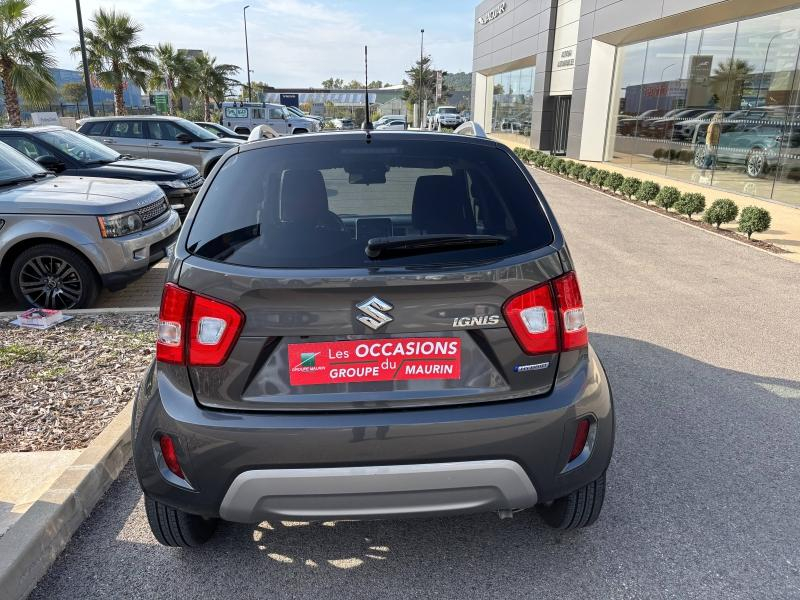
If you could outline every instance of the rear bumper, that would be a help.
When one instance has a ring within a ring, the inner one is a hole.
[[[608,467],[613,447],[614,421],[611,392],[602,366],[591,349],[563,354],[556,384],[549,396],[458,407],[326,414],[253,413],[211,410],[197,406],[184,368],[166,365],[150,368],[137,394],[133,419],[134,459],[139,482],[147,495],[167,505],[198,515],[252,523],[272,517],[307,518],[370,518],[520,509],[561,497],[599,477]],[[591,449],[575,468],[565,469],[579,419],[590,418],[596,426]],[[156,441],[164,433],[173,438],[186,483],[167,472]]]

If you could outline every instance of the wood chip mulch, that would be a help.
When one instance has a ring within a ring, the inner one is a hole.
[[[142,376],[154,356],[157,315],[153,314],[125,314],[82,315],[44,331],[17,327],[5,319],[0,320],[0,452],[53,450],[85,448],[134,396]]]

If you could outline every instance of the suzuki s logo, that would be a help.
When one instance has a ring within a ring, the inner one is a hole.
[[[364,314],[356,316],[358,321],[374,330],[377,330],[394,319],[385,312],[392,310],[393,306],[375,296],[357,305],[356,308]]]

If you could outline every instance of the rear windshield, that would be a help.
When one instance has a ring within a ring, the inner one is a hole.
[[[545,247],[553,241],[553,232],[530,185],[513,159],[502,149],[453,141],[430,141],[386,139],[375,133],[369,145],[361,139],[319,141],[262,147],[231,156],[211,181],[188,236],[188,251],[203,258],[237,265],[268,268],[351,268],[385,266],[422,266],[487,262]],[[500,243],[475,247],[452,247],[408,253],[389,253],[370,259],[365,252],[368,241],[375,238],[400,238],[436,234],[502,236]]]

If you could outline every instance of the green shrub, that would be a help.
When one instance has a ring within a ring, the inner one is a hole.
[[[557,174],[560,172],[561,166],[564,162],[564,160],[555,156],[550,165],[550,169],[549,169],[552,173]]]
[[[577,180],[581,180],[584,174],[587,169],[586,165],[576,162],[571,165],[569,174]]]
[[[694,157],[694,152],[687,150],[683,150],[679,152],[677,161],[684,163],[689,163],[693,161]]]
[[[542,163],[542,168],[545,170],[549,171],[552,167],[553,163],[556,159],[557,158],[551,155],[546,155]]]
[[[769,229],[771,222],[771,214],[765,209],[754,206],[749,206],[742,209],[739,221],[738,230],[746,234],[751,239],[752,234],[763,232]]]
[[[705,209],[706,201],[704,195],[699,193],[684,193],[679,200],[674,203],[674,209],[681,214],[687,215],[690,220],[692,220],[692,214],[699,213]]]
[[[591,181],[591,185],[603,189],[606,181],[607,176],[611,173],[602,169],[598,169],[596,173],[592,177]]]
[[[658,148],[653,151],[653,156],[656,160],[660,160],[664,157],[665,151],[664,149]]]
[[[515,147],[513,150],[514,154],[521,158],[522,158],[523,154],[526,150],[525,148],[521,147]]]
[[[649,180],[642,183],[636,195],[636,200],[644,201],[647,205],[656,198],[660,191],[660,185],[654,182]]]
[[[593,178],[599,170],[594,167],[587,167],[583,174],[582,178],[586,183],[591,183]]]
[[[564,175],[564,176],[569,175],[570,171],[572,167],[575,163],[570,160],[563,160],[559,167],[559,174]]]
[[[734,221],[738,215],[738,206],[731,199],[716,199],[710,206],[703,215],[703,220],[707,223],[716,225],[716,228],[719,229],[722,223],[728,223]]]
[[[671,186],[664,186],[659,192],[655,199],[656,204],[668,211],[681,197],[680,191],[676,188]]]
[[[633,177],[627,177],[624,181],[620,189],[621,193],[625,196],[629,198],[633,198],[638,192],[642,184],[641,180],[637,178]]]
[[[617,192],[621,187],[625,181],[625,177],[621,173],[615,172],[610,172],[605,181],[605,186],[614,192]]]
[[[543,152],[539,152],[534,159],[534,164],[539,168],[543,168],[543,167],[545,163],[548,158],[548,155]]]

